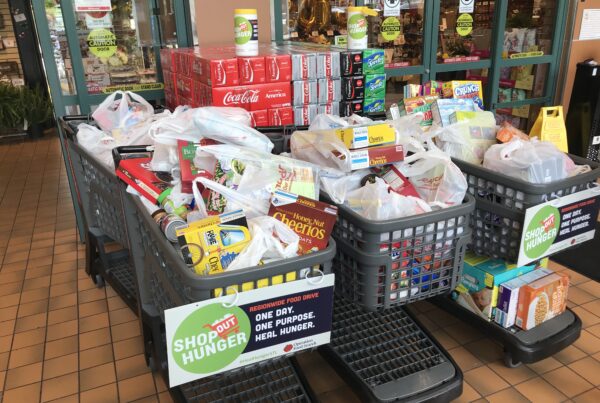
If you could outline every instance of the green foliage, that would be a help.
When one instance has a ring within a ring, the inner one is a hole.
[[[21,88],[13,86],[12,84],[0,83],[0,128],[5,129],[9,129],[23,127],[24,120],[23,113],[24,109],[21,94]]]
[[[23,87],[21,93],[21,97],[23,105],[23,117],[27,120],[29,124],[41,124],[49,120],[52,115],[52,105],[45,92],[39,85],[33,88]]]

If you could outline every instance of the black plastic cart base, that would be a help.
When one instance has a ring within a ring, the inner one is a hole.
[[[348,383],[364,400],[382,402],[387,402],[400,400],[404,402],[444,402],[453,400],[461,395],[463,376],[461,371],[449,355],[419,323],[413,316],[402,307],[394,307],[385,311],[369,312],[337,297],[334,304],[333,325],[331,343],[320,348],[324,356]]]
[[[553,355],[572,344],[580,336],[582,325],[580,318],[568,308],[564,313],[527,331],[515,327],[509,328],[504,328],[494,322],[490,322],[476,315],[453,301],[448,297],[437,297],[430,300],[438,306],[502,344],[504,349],[504,361],[506,366],[513,368],[518,366],[522,363],[533,363]]]

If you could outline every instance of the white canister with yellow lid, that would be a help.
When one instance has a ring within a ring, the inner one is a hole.
[[[234,31],[237,56],[257,56],[259,51],[258,38],[258,24],[257,9],[234,9]]]

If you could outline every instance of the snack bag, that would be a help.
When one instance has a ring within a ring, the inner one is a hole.
[[[515,137],[521,140],[526,141],[530,140],[529,136],[513,126],[510,122],[506,121],[502,122],[501,126],[498,130],[496,135],[496,139],[502,143],[506,143],[510,141]]]

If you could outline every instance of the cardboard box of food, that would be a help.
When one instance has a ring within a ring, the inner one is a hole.
[[[553,273],[553,271],[545,268],[540,268],[533,271],[501,284],[498,291],[498,299],[494,317],[495,322],[506,328],[512,327],[515,323],[519,296],[519,292],[521,287],[547,275]]]
[[[465,99],[472,99],[480,109],[483,109],[483,94],[481,81],[450,81],[443,84],[443,92],[444,98]]]
[[[536,268],[534,264],[519,267],[514,264],[509,264],[501,259],[493,259],[481,256],[468,252],[465,257],[462,276],[456,290],[455,296],[458,304],[472,311],[478,315],[488,320],[492,319],[498,299],[498,289],[500,284],[532,271]]]
[[[450,119],[450,115],[456,111],[476,111],[475,105],[472,99],[437,99],[431,105],[431,109],[433,121],[436,125],[446,126],[451,124]]]
[[[404,160],[404,151],[402,146],[396,145],[387,145],[350,150],[351,170],[357,170],[382,165],[390,164]]]
[[[518,304],[515,325],[524,330],[528,330],[542,323],[559,315],[565,311],[569,284],[569,279],[568,275],[560,273],[552,273],[533,282],[522,287],[519,292],[519,300]]]
[[[395,131],[393,127],[386,123],[382,123],[366,126],[335,129],[335,133],[338,138],[343,141],[346,146],[350,149],[355,149],[381,145],[395,142]]]

